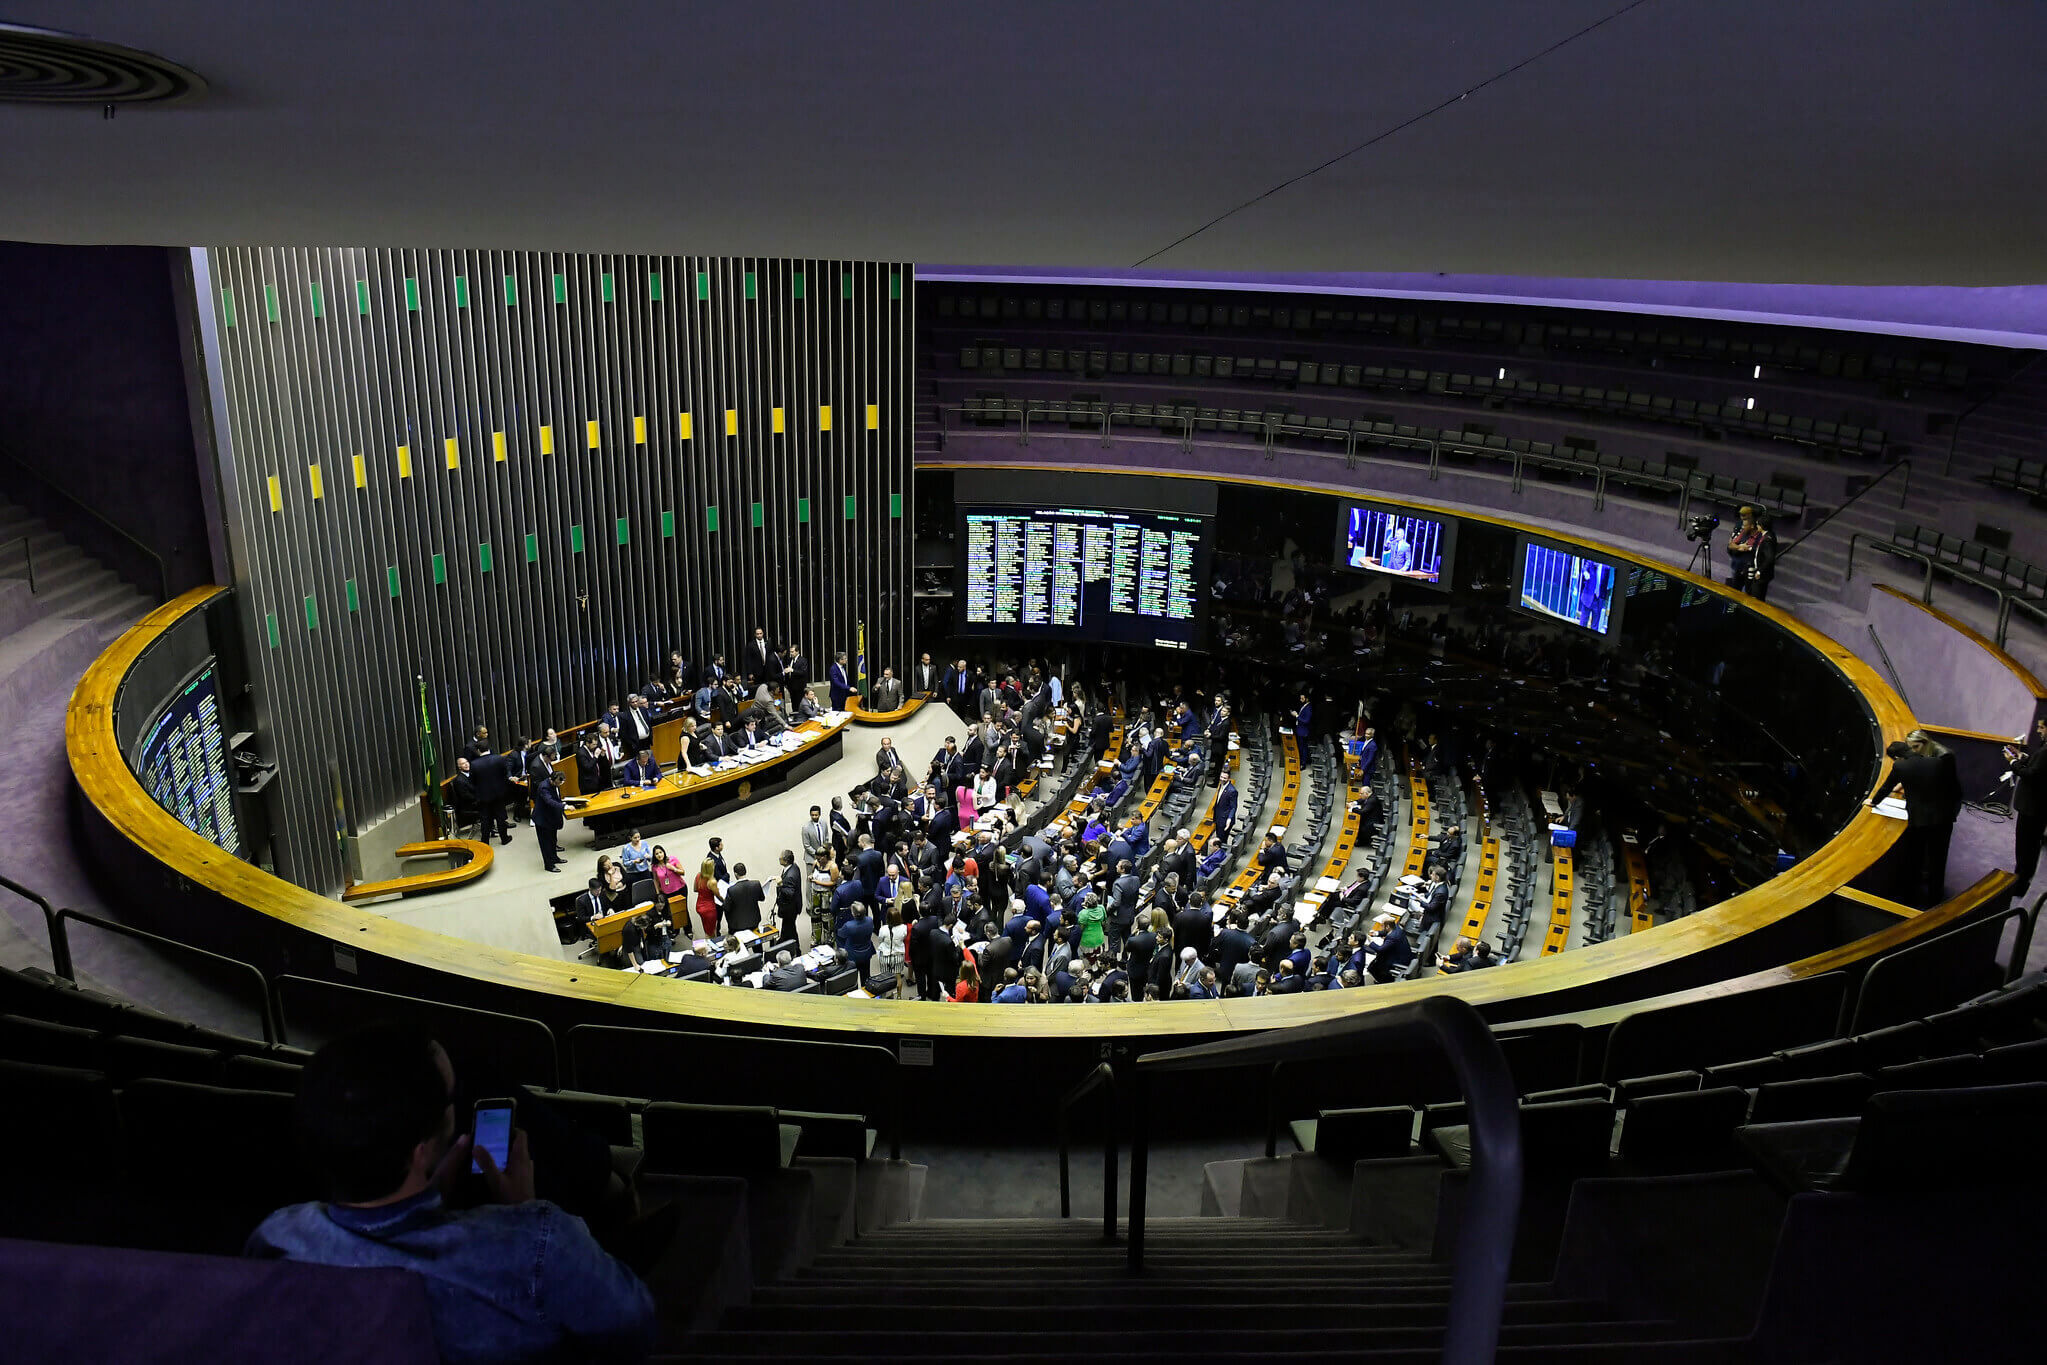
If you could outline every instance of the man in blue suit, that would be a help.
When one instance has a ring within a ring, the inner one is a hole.
[[[1375,727],[1365,726],[1354,752],[1359,773],[1368,782],[1375,769],[1378,750]]]
[[[558,837],[565,820],[565,804],[558,787],[559,775],[551,770],[533,783],[533,822],[546,872],[558,872],[560,868]]]
[[[651,788],[657,785],[661,776],[661,767],[648,748],[641,748],[635,758],[625,764],[622,773],[621,782],[625,787]]]
[[[1213,828],[1217,838],[1226,839],[1233,833],[1238,807],[1238,792],[1230,775],[1226,771],[1222,777],[1220,786],[1213,810]]]
[[[830,695],[830,709],[836,712],[844,711],[853,690],[850,685],[847,669],[847,654],[843,649],[836,653],[828,672],[828,683]]]
[[[1309,696],[1305,691],[1300,694],[1300,703],[1294,718],[1292,729],[1297,741],[1304,744],[1311,735],[1312,717],[1312,708]]]

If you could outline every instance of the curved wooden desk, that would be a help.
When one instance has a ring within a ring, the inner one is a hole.
[[[1649,995],[1696,954],[1736,950],[1745,937],[1798,913],[1862,873],[1896,842],[1903,826],[1873,811],[1860,809],[1833,839],[1773,880],[1695,915],[1536,962],[1358,990],[1096,1010],[981,1010],[910,1001],[874,1001],[732,989],[606,970],[457,940],[305,890],[220,851],[153,803],[129,769],[115,737],[114,704],[124,678],[154,641],[222,588],[196,589],[151,612],[112,644],[82,677],[66,715],[67,755],[87,808],[87,836],[126,884],[154,906],[170,929],[271,970],[317,973],[354,984],[532,1015],[556,1025],[664,1017],[696,1027],[734,1031],[787,1030],[819,1037],[849,1034],[998,1040],[1061,1039],[1090,1048],[1105,1037],[1158,1038],[1283,1027],[1398,1004],[1437,991],[1456,993],[1498,1018],[1520,1019]],[[1656,571],[1764,616],[1802,641],[1860,693],[1884,744],[1913,729],[1913,718],[1896,693],[1853,653],[1780,610],[1658,561]],[[1416,510],[1490,521],[1631,563],[1649,562],[1596,541],[1488,515],[1412,504]],[[1345,493],[1343,487],[1300,484],[1311,491]],[[344,950],[348,967],[331,965]]]
[[[890,725],[907,719],[925,704],[926,698],[913,697],[902,706],[892,711],[878,712],[867,710],[862,698],[855,696],[849,698],[847,711],[855,723],[866,725]]]
[[[353,902],[395,895],[409,895],[442,890],[465,884],[483,876],[492,866],[495,852],[488,843],[461,838],[418,842],[402,845],[394,852],[400,860],[418,857],[449,856],[466,852],[467,859],[440,870],[378,881],[355,883],[344,889],[342,900]]]
[[[668,774],[654,788],[613,787],[581,801],[566,812],[567,820],[583,821],[598,841],[615,831],[634,826],[652,832],[678,828],[714,812],[726,798],[736,802],[752,799],[754,785],[765,782],[783,785],[835,759],[842,748],[842,733],[850,720],[842,718],[834,722],[813,719],[792,730],[802,741],[794,748],[753,763],[700,775],[688,772]]]

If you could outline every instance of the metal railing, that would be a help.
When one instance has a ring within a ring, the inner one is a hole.
[[[2029,358],[2001,384],[1996,386],[1972,403],[1958,415],[1951,429],[1950,440],[1943,465],[1943,476],[1950,475],[1960,432],[1967,419],[1986,403],[2002,394],[2004,389],[2026,372],[2041,356],[2037,351]]]
[[[1103,1241],[1114,1242],[1117,1236],[1118,1118],[1115,1069],[1106,1061],[1099,1064],[1061,1098],[1057,1108],[1057,1126],[1059,1151],[1060,1218],[1071,1218],[1070,1175],[1070,1112],[1075,1104],[1098,1090],[1104,1093],[1103,1118],[1104,1192],[1103,1213]]]
[[[2002,586],[1974,573],[1964,564],[1943,559],[1911,546],[1902,545],[1877,533],[1857,532],[1851,535],[1844,572],[1844,581],[1853,581],[1856,548],[1863,545],[1895,557],[1912,561],[1925,567],[1918,601],[1931,606],[1935,571],[1994,594],[1999,604],[1993,636],[1994,643],[2001,649],[2007,642],[2011,611],[2015,608],[2047,623],[2047,603],[2031,596],[2024,590]]]
[[[1903,683],[1874,625],[1870,624],[1866,628],[1893,686],[1904,700],[1909,710],[1912,705]]]
[[[168,602],[171,596],[167,566],[162,556],[137,537],[4,449],[0,451],[0,461],[12,472],[26,476],[133,547],[154,564],[158,581],[158,602]]]
[[[212,969],[221,969],[234,978],[245,974],[253,981],[263,1040],[268,1045],[280,1040],[272,1007],[272,993],[269,979],[254,965],[165,937],[72,909],[58,910],[50,921],[53,961],[60,953],[67,968],[71,960],[68,933],[62,928],[65,920],[75,920],[101,930],[140,941],[160,951],[167,950],[202,962]],[[68,969],[58,973],[76,982]]]
[[[1367,1049],[1427,1048],[1446,1056],[1463,1090],[1472,1134],[1469,1198],[1452,1257],[1452,1283],[1441,1360],[1456,1365],[1474,1365],[1494,1359],[1518,1220],[1522,1182],[1521,1133],[1515,1086],[1499,1043],[1475,1008],[1457,997],[1438,995],[1372,1014],[1350,1016],[1280,1031],[1156,1053],[1139,1058],[1133,1070],[1130,1101],[1132,1160],[1127,1262],[1133,1273],[1142,1270],[1149,1137],[1148,1078],[1160,1074],[1330,1058],[1356,1058]]]
[[[34,891],[1,875],[0,887],[36,905],[43,913],[51,946],[51,952],[54,974],[75,982],[68,942],[58,922],[58,913],[46,898]]]
[[[1849,507],[1874,490],[1893,474],[1902,470],[1904,474],[1899,505],[1901,509],[1908,505],[1911,461],[1907,458],[1899,460],[1880,473],[1866,485],[1830,511],[1796,540],[1775,555],[1775,559],[1780,562]]]
[[[31,595],[36,595],[38,591],[36,580],[32,540],[32,536],[26,535],[19,538],[19,543],[24,551],[27,581]]]

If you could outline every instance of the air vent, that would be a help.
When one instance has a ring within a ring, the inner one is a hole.
[[[155,55],[66,33],[0,23],[0,102],[97,105],[156,103],[190,100],[206,93],[206,82],[194,72]]]

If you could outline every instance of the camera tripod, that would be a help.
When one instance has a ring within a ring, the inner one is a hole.
[[[1686,573],[1703,573],[1706,577],[1711,578],[1711,539],[1710,534],[1697,542],[1686,567]]]

